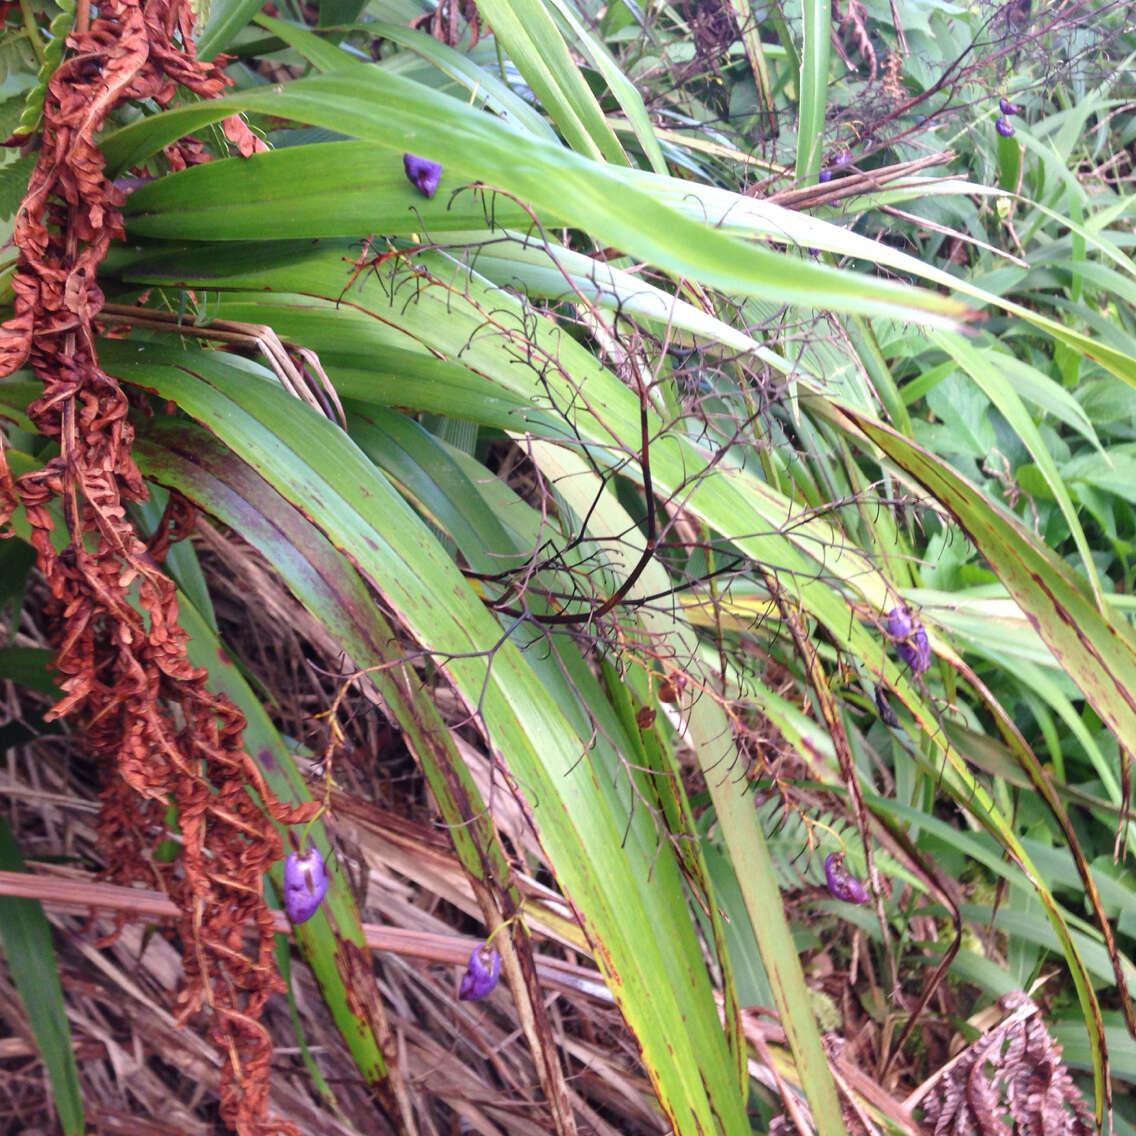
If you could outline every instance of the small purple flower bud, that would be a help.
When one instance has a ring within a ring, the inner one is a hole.
[[[433,196],[438,187],[442,171],[442,165],[437,162],[408,153],[404,153],[403,158],[405,172],[408,179],[428,198]]]
[[[313,847],[303,853],[292,853],[286,858],[284,872],[284,908],[292,924],[304,923],[315,914],[327,890],[327,880],[325,867],[321,854],[317,848]]]
[[[833,175],[832,170],[828,168],[823,168],[819,171],[818,180],[819,182],[824,183],[830,181]]]
[[[929,669],[931,660],[929,642],[925,629],[917,620],[913,620],[909,613],[902,607],[895,607],[889,614],[887,629],[889,636],[897,642],[897,652],[902,660],[910,667],[916,676]]]
[[[995,121],[996,132],[1003,137],[1013,137],[1015,133],[1015,128],[1006,117],[1000,116]]]
[[[474,1001],[483,999],[490,994],[497,984],[501,962],[499,952],[494,948],[483,945],[474,949],[470,956],[467,968],[461,979],[458,997],[462,1000]]]
[[[849,150],[845,149],[838,153],[833,160],[833,165],[839,167],[846,166],[850,164],[852,160],[852,156]]]
[[[833,852],[826,857],[824,868],[828,889],[835,898],[855,904],[867,903],[869,897],[861,883],[847,870],[842,853]]]
[[[999,102],[999,108],[1003,115],[1009,116],[1021,113],[1021,107],[1009,101],[1004,97],[1000,97]]]

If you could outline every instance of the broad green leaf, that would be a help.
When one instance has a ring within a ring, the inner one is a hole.
[[[413,52],[430,63],[442,73],[467,89],[471,98],[483,100],[488,108],[501,116],[506,122],[517,126],[533,136],[555,143],[558,137],[544,116],[497,75],[486,68],[477,65],[464,55],[426,33],[395,24],[377,22],[363,25],[369,34],[378,35]]]
[[[148,475],[174,487],[243,534],[274,565],[297,597],[337,639],[358,668],[381,667],[401,657],[397,636],[381,616],[351,564],[261,478],[205,432],[181,422],[153,422],[135,444]],[[483,887],[503,889],[499,923],[520,911],[521,898],[511,880],[511,868],[498,842],[488,812],[448,730],[436,710],[432,692],[401,668],[376,670],[369,675],[422,764],[464,867]],[[531,961],[521,966],[501,942],[507,973],[515,977],[519,969],[530,990],[512,983],[524,1025],[540,1012],[532,1007],[540,995]],[[554,1104],[563,1105],[562,1076],[554,1054],[544,1054],[553,1069],[542,1079]],[[332,982],[324,988],[339,1022],[344,1016],[339,987]],[[527,938],[519,926],[512,938],[521,955],[529,951]],[[526,1028],[535,1057],[546,1049],[541,1037]],[[321,943],[306,943],[324,962]]]
[[[230,45],[233,40],[250,22],[262,5],[255,0],[208,0],[208,15],[196,44],[198,57],[209,61]]]
[[[366,65],[362,60],[312,32],[305,26],[298,26],[262,13],[256,16],[256,23],[276,35],[287,44],[294,48],[320,72],[331,72],[354,66],[361,67]]]
[[[776,873],[744,781],[735,776],[735,763],[742,760],[730,738],[730,727],[721,704],[708,695],[691,699],[684,724],[709,788],[722,834],[730,854],[748,918],[797,1067],[797,1071],[822,1135],[843,1133],[840,1109],[780,895]],[[599,495],[592,473],[579,457],[547,443],[532,443],[535,460],[591,520],[589,530],[600,542],[618,537],[628,560],[623,573],[629,570],[642,541],[630,518],[607,491]],[[644,627],[678,660],[693,657],[696,647],[694,637],[681,621],[665,611],[646,606],[639,617]],[[657,561],[649,566],[628,596],[632,599],[666,593],[670,581]],[[714,674],[709,670],[694,671],[698,684],[714,690]]]
[[[7,680],[51,696],[55,698],[62,696],[49,668],[54,652],[44,648],[10,646],[0,648],[0,677]]]
[[[365,940],[355,905],[343,877],[322,820],[308,827],[308,838],[320,849],[328,868],[328,892],[316,915],[294,930],[332,1015],[361,1074],[391,1116],[399,1115],[401,1089],[390,1085],[382,1041],[390,1043],[377,999],[359,997],[358,992],[374,979],[370,969],[359,967],[366,954]],[[277,798],[290,803],[311,800],[308,788],[267,713],[219,642],[215,631],[184,594],[179,592],[179,623],[188,634],[187,651],[190,662],[207,670],[210,689],[224,694],[244,713],[246,724],[242,740]],[[258,518],[253,510],[241,507],[240,497],[230,492],[229,503],[236,506],[235,528],[251,528]],[[35,461],[9,451],[7,455],[17,475],[35,467]],[[144,462],[150,447],[143,437],[135,439],[136,456]],[[302,560],[302,552],[291,545],[281,558]],[[282,860],[272,873],[278,891],[282,889]],[[247,363],[246,379],[265,373]],[[26,527],[18,510],[14,519],[17,532]],[[61,518],[55,532],[66,534]],[[183,431],[180,435],[181,444],[191,444]]]
[[[307,828],[307,841],[319,848],[327,867],[329,889],[315,916],[294,928],[295,937],[318,983],[322,995],[360,1073],[389,1116],[398,1117],[405,1092],[396,1082],[397,1072],[392,1066],[395,1051],[378,997],[360,997],[360,990],[373,980],[359,915],[322,820]],[[210,688],[225,693],[246,715],[244,742],[276,796],[286,802],[300,802],[312,799],[292,756],[258,700],[210,627],[185,596],[180,597],[179,621],[189,636],[187,651],[191,662],[208,669]],[[273,867],[272,879],[278,894],[283,892],[283,861]],[[242,525],[255,523],[257,517],[247,508],[236,515]]]
[[[587,411],[581,405],[572,411],[572,427],[604,466],[618,460],[606,451],[612,443],[638,451],[639,413],[637,401],[627,387],[602,367],[591,353],[543,320],[526,316],[515,298],[475,277],[455,277],[456,266],[427,253],[419,259],[449,285],[418,290],[415,303],[403,304],[404,292],[396,293],[401,334],[387,321],[363,314],[392,304],[380,280],[367,280],[363,292],[340,305],[314,297],[340,291],[341,259],[315,248],[300,254],[282,248],[275,257],[263,251],[247,271],[221,275],[224,261],[213,255],[208,276],[190,256],[178,258],[187,285],[307,288],[306,298],[261,293],[219,298],[219,310],[228,318],[270,323],[283,335],[318,350],[325,365],[334,368],[338,352],[351,336],[355,358],[368,351],[379,357],[387,344],[423,344],[494,379],[507,390],[540,406],[573,407],[578,403],[578,384],[588,383]],[[654,457],[656,481],[664,493],[688,492],[690,506],[701,514],[704,501],[714,501],[714,529],[727,534],[738,527],[752,534],[744,544],[759,562],[808,577],[819,571],[845,581],[880,611],[892,607],[880,573],[829,524],[818,518],[799,519],[797,504],[739,466],[745,454],[714,455],[676,435],[661,438]],[[528,324],[539,350],[537,367],[518,367],[511,336]],[[713,460],[728,476],[699,480],[696,472]],[[502,334],[486,335],[485,312],[496,311]],[[169,278],[157,270],[137,277],[154,282]],[[652,414],[651,429],[657,431],[662,423]],[[325,318],[338,312],[334,325]],[[242,263],[239,254],[228,263]]]
[[[554,12],[568,29],[577,48],[603,77],[626,117],[653,170],[658,173],[667,173],[667,167],[658,139],[639,90],[623,71],[600,40],[594,36],[578,16],[575,5],[562,0],[547,0]]]

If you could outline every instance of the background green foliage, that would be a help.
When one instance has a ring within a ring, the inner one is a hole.
[[[309,9],[215,0],[201,21],[201,52],[232,52],[230,95],[117,123],[102,144],[113,174],[148,178],[126,200],[128,240],[108,258],[102,283],[117,319],[139,302],[198,331],[150,322],[102,345],[101,364],[137,394],[139,466],[155,486],[180,491],[259,551],[385,706],[425,775],[491,933],[515,901],[524,855],[498,832],[505,800],[522,797],[543,866],[572,904],[593,956],[636,1040],[662,1114],[676,1131],[764,1132],[781,1105],[769,1078],[750,1079],[740,1006],[776,1006],[787,1038],[775,1061],[826,1135],[846,1130],[801,959],[847,969],[852,938],[871,963],[822,1017],[824,1030],[876,1032],[858,1061],[898,1103],[876,1122],[904,1132],[898,1102],[940,1066],[956,1028],[969,1041],[999,995],[1030,990],[1103,1117],[1107,1084],[1136,1081],[1136,1054],[1124,1026],[1134,933],[1127,761],[1136,737],[1136,510],[1132,25],[1126,4],[1034,11],[1029,5],[870,3],[602,5],[564,0],[481,0],[475,46],[461,17],[453,45],[427,34],[431,13],[408,0],[328,3]],[[284,726],[241,675],[218,667],[210,584],[187,545],[171,563],[203,660],[241,703],[283,786],[303,793]],[[57,51],[59,12],[20,31],[12,10],[1,60],[11,98],[35,101],[31,56]],[[21,418],[34,387],[19,373],[0,384],[12,463],[41,464],[53,451]],[[346,1036],[350,1004],[320,915],[300,943]],[[906,605],[930,633],[935,661],[922,677],[903,664],[885,628],[892,608]],[[324,394],[305,406],[283,387],[266,328],[286,344],[302,378],[325,373],[342,403],[342,423]],[[824,856],[841,849],[874,896],[864,909],[822,897]],[[164,167],[161,146],[190,132],[213,148],[216,160],[175,174]],[[216,123],[239,111],[272,149],[233,158]],[[428,201],[402,175],[405,150],[442,162],[441,189]],[[494,776],[476,784],[446,726],[486,754]],[[29,158],[0,168],[0,206],[14,206]],[[337,926],[362,934],[341,879],[331,892]],[[263,346],[243,353],[208,332],[239,326]],[[1018,105],[1012,139],[994,131],[1000,95]],[[358,1067],[378,1061],[373,1036],[355,1040]],[[658,697],[676,672],[687,678],[678,702]],[[1118,1098],[1115,1126],[1129,1130],[1129,1102]]]

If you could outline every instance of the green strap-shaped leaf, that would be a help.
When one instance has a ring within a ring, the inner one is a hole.
[[[730,853],[746,912],[796,1064],[799,1078],[822,1136],[841,1136],[844,1128],[835,1088],[827,1062],[770,854],[745,779],[737,776],[738,753],[723,706],[707,694],[683,700],[685,725],[708,787],[723,836]],[[577,456],[543,443],[534,443],[533,454],[551,481],[564,484],[563,492],[576,500],[577,509],[590,512],[595,537],[620,540],[621,554],[633,563],[638,530],[611,493],[605,492],[597,501],[589,470]],[[688,626],[666,611],[665,603],[644,606],[639,615],[645,630],[678,659],[690,660],[689,669],[709,692],[715,688],[716,676],[696,665],[696,639]],[[663,594],[671,587],[666,571],[655,561],[646,570],[629,597]],[[699,855],[700,876],[706,867]],[[734,993],[726,990],[727,1006]],[[733,985],[728,971],[723,979]]]
[[[560,129],[569,146],[585,156],[627,166],[628,160],[617,138],[608,125],[597,101],[551,15],[540,0],[478,0],[478,10],[545,110]]]
[[[241,534],[275,566],[295,596],[328,629],[359,668],[380,668],[403,655],[397,636],[375,606],[351,564],[260,476],[195,424],[170,420],[152,422],[136,440],[135,452],[146,475],[178,490]],[[521,911],[522,900],[484,801],[436,707],[432,691],[403,668],[374,670],[369,677],[393,714],[422,767],[460,859],[475,884],[494,893],[498,910],[493,923],[501,923]],[[561,1115],[567,1112],[563,1074],[553,1049],[527,935],[521,925],[514,925],[509,944],[497,941],[527,1035],[551,1106]],[[404,419],[407,434],[434,446],[428,457],[436,464],[442,449],[419,426]],[[389,438],[397,428],[389,423],[390,430],[378,438]]]
[[[50,927],[39,901],[0,895],[0,938],[7,966],[20,997],[50,1080],[56,1113],[66,1136],[83,1136],[85,1121],[77,1070]],[[7,822],[0,816],[0,868],[11,871],[27,871]]]
[[[240,110],[258,111],[323,126],[389,147],[396,169],[405,150],[430,156],[444,164],[443,181],[434,201],[443,207],[448,189],[480,182],[515,194],[548,222],[556,220],[587,230],[593,237],[668,270],[727,291],[848,311],[922,318],[949,324],[967,315],[965,304],[898,283],[850,274],[809,261],[789,258],[759,246],[745,245],[657,201],[638,186],[631,172],[583,157],[512,129],[493,117],[393,74],[366,67],[304,80],[271,89],[260,88],[155,115],[125,127],[102,140],[109,169],[119,169],[143,161],[163,145]],[[421,207],[425,199],[405,189],[406,208]]]
[[[395,1052],[382,1007],[374,993],[374,974],[366,962],[367,950],[358,912],[340,869],[322,820],[308,828],[308,839],[320,849],[328,868],[328,891],[315,916],[295,928],[295,934],[360,1073],[393,1121],[406,1110],[404,1089],[390,1078],[387,1055]],[[291,754],[238,668],[231,662],[212,627],[183,593],[179,593],[179,623],[187,633],[187,654],[193,664],[208,670],[210,689],[225,694],[246,716],[243,743],[279,800],[298,803],[312,798]],[[243,508],[239,496],[230,492],[234,526],[245,530],[261,520],[253,509]],[[10,449],[5,455],[17,476],[35,467],[37,462]],[[302,549],[283,544],[279,550],[282,560],[303,561]],[[14,531],[25,539],[30,530],[20,508],[13,516]],[[283,865],[280,861],[271,872],[278,894],[283,891]],[[57,539],[67,539],[61,513],[56,520]],[[140,453],[145,453],[145,442],[139,442]]]
[[[827,0],[801,0],[803,32],[803,49],[801,55],[796,171],[797,181],[802,184],[815,181],[820,167],[824,144],[824,129],[829,74],[831,5]]]
[[[638,89],[612,56],[602,41],[593,35],[577,14],[576,6],[563,0],[548,0],[557,16],[568,29],[577,48],[604,78],[612,94],[623,110],[634,134],[653,169],[659,173],[667,173],[667,166],[655,130]]]
[[[490,739],[526,792],[536,830],[567,894],[572,897],[608,985],[640,1042],[659,1098],[678,1132],[748,1133],[744,1102],[739,1096],[703,965],[691,971],[673,948],[676,913],[654,879],[656,843],[639,830],[628,844],[627,799],[613,804],[605,795],[619,789],[590,771],[589,740],[578,732],[545,684],[501,630],[423,524],[341,431],[248,369],[203,352],[192,356],[106,341],[99,354],[107,370],[171,398],[206,425],[321,526],[341,552],[348,556],[416,639],[430,647],[472,710],[479,709]],[[690,1032],[697,1021],[715,1024],[697,1029],[698,1045]]]
[[[1099,606],[1101,602],[1101,583],[1092,559],[1090,547],[1079,520],[1077,510],[1065,481],[1061,477],[1055,460],[1013,386],[999,370],[997,357],[988,352],[980,352],[958,335],[932,332],[932,338],[952,356],[999,410],[1031,454],[1060,508],[1081,558],[1081,562]]]

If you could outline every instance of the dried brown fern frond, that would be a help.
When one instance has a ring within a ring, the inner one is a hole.
[[[1047,1032],[1037,1005],[1023,992],[1013,992],[1002,997],[998,1005],[1010,1015],[977,1040],[915,1093],[908,1103],[924,1098],[924,1117],[936,1136],[1038,1136],[1090,1136],[1097,1131],[1091,1111],[1061,1058],[1061,1047]]]

